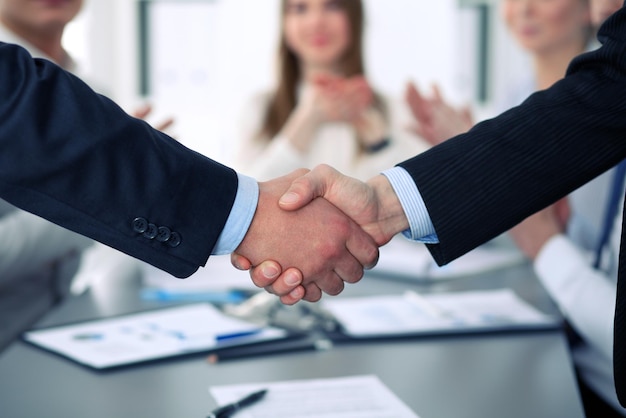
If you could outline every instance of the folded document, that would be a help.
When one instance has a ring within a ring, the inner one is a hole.
[[[427,334],[444,334],[554,328],[560,326],[560,319],[543,313],[521,299],[510,288],[500,290],[474,291],[421,295],[411,291],[398,295],[329,299],[323,302],[324,309],[330,313],[340,325],[342,332],[347,336],[355,338],[388,337]]]
[[[237,347],[287,339],[292,337],[286,330],[275,327],[259,326],[253,323],[236,318],[229,317],[208,303],[202,303],[167,308],[34,330],[24,333],[23,338],[28,342],[92,368],[104,369],[192,353],[217,351]]]

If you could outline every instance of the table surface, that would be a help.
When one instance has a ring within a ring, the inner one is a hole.
[[[16,342],[0,354],[0,414],[3,418],[24,417],[152,417],[205,417],[215,404],[207,389],[214,385],[375,374],[421,418],[438,417],[551,417],[584,417],[565,338],[560,330],[419,338],[397,341],[338,344],[329,349],[260,356],[211,364],[203,354],[104,372],[94,371],[21,342]],[[517,294],[547,313],[556,313],[555,308],[526,265],[479,276],[431,283],[392,280],[381,277],[366,277],[358,284],[348,286],[342,296],[400,293],[408,288],[423,292],[437,292],[472,289],[513,288]],[[68,300],[47,315],[39,324],[43,326],[132,312],[158,305],[141,301],[138,296],[139,282],[130,281],[91,291]]]

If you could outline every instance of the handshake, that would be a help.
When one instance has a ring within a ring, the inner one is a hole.
[[[301,300],[316,301],[321,298],[322,292],[332,295],[340,294],[344,287],[344,282],[355,283],[362,278],[364,269],[370,269],[376,265],[378,258],[378,248],[388,242],[396,234],[409,228],[409,223],[399,200],[387,178],[382,174],[364,182],[343,175],[329,166],[321,165],[310,171],[302,169],[285,176],[266,182],[259,183],[259,199],[257,209],[249,229],[243,240],[231,257],[232,264],[238,269],[249,270],[254,284],[280,297],[282,303],[293,304]]]

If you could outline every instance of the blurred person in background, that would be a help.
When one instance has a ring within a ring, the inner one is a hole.
[[[505,96],[496,106],[495,113],[500,113],[519,104],[534,91],[546,89],[563,77],[571,60],[594,46],[593,29],[590,18],[590,5],[588,0],[501,0],[500,5],[501,16],[514,39],[523,50],[527,52],[531,60],[532,72],[522,80],[516,80],[512,83]],[[445,101],[437,85],[433,85],[433,91],[430,97],[422,95],[414,83],[409,83],[406,90],[406,99],[415,118],[415,131],[433,146],[469,129],[475,124],[470,108],[456,108]]]
[[[426,149],[428,144],[404,129],[410,118],[409,110],[400,103],[393,103],[374,90],[366,77],[363,59],[364,10],[361,0],[282,0],[281,5],[281,32],[278,51],[278,81],[274,91],[259,95],[253,99],[244,113],[242,121],[243,131],[234,158],[234,166],[243,173],[264,180],[285,174],[302,167],[311,168],[320,163],[327,163],[352,176],[362,179],[368,178],[407,155],[414,155]]]
[[[77,292],[84,290],[89,283],[103,276],[115,274],[119,277],[132,277],[139,273],[141,262],[118,251],[60,227],[44,219],[17,208],[0,199],[0,236],[6,237],[0,245],[0,351],[69,293],[71,286]],[[65,28],[79,13],[83,6],[83,0],[0,0],[0,41],[17,44],[27,49],[33,57],[46,59],[83,78],[76,63],[62,45]],[[136,111],[135,117],[145,117],[151,110],[147,107]],[[159,129],[166,129],[173,121],[169,120],[160,125]]]
[[[613,318],[615,309],[617,270],[621,226],[622,200],[625,190],[623,183],[626,170],[623,163],[580,188],[558,203],[528,218],[510,231],[510,235],[521,250],[532,262],[537,276],[566,318],[573,335],[571,347],[586,415],[592,417],[626,416],[626,411],[617,401],[613,377]],[[519,104],[534,91],[546,89],[563,77],[572,59],[596,46],[591,35],[608,17],[622,7],[622,1],[603,0],[530,0],[502,0],[503,18],[516,40],[531,56],[534,72],[526,81],[518,85],[498,110],[502,111]],[[469,129],[474,124],[467,109],[457,109],[447,103],[435,87],[432,98],[423,97],[413,84],[407,87],[407,98],[419,125],[417,131],[435,145]]]

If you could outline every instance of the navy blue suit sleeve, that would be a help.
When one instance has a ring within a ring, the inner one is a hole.
[[[626,157],[626,9],[622,9],[606,22],[599,35],[604,44],[599,50],[577,57],[570,66],[566,77],[549,89],[534,94],[520,105],[491,120],[479,124],[469,131],[401,164],[411,175],[421,192],[441,243],[428,246],[438,264],[445,264],[509,229],[533,213],[547,206],[613,166]]]
[[[229,215],[237,190],[237,176],[233,170],[188,149],[168,136],[153,129],[143,121],[131,117],[108,99],[95,93],[81,81],[48,61],[32,59],[25,50],[17,46],[0,43],[0,197],[23,209],[159,267],[178,277],[188,276],[205,264]],[[136,218],[143,218],[149,223],[176,233],[176,239],[163,242],[136,231],[133,222]]]

